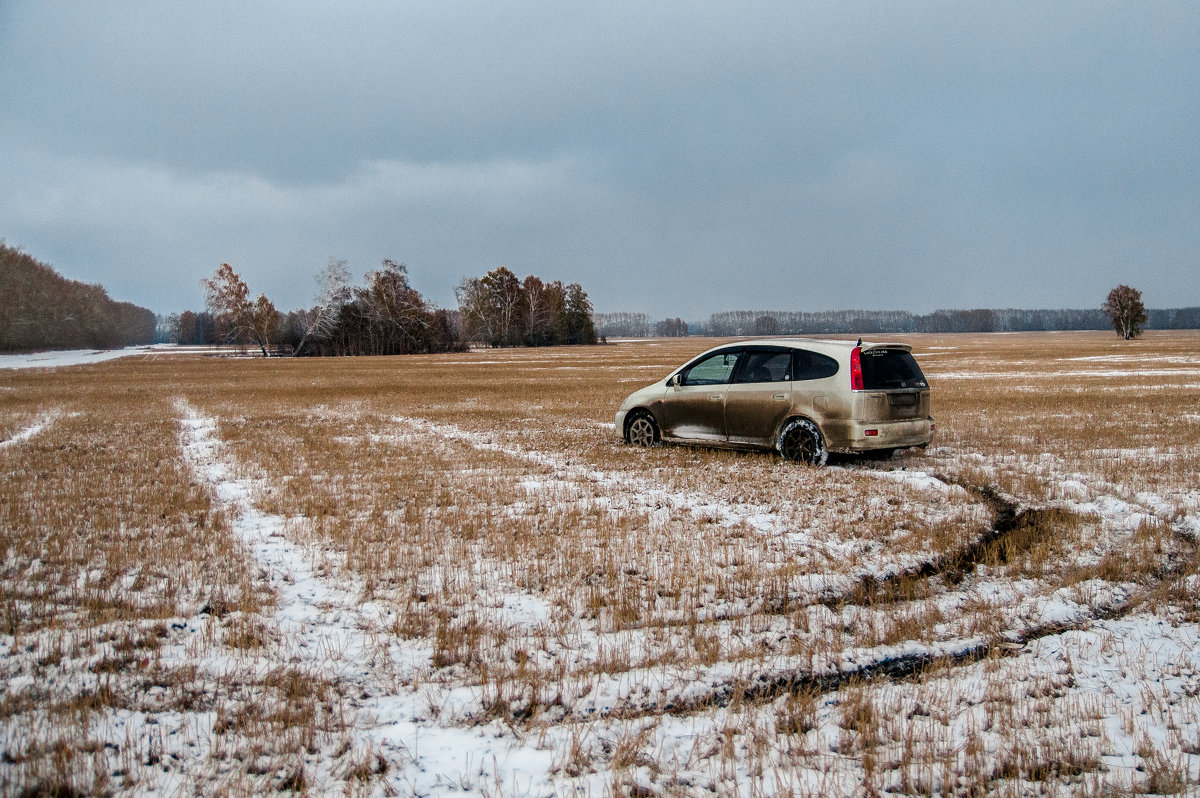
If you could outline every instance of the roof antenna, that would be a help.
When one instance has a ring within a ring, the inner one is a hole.
[[[860,336],[857,341],[856,346],[861,346],[862,344],[862,339]]]

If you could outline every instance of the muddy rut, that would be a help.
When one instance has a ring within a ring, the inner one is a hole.
[[[836,671],[764,671],[753,676],[726,680],[699,694],[680,699],[621,702],[589,717],[631,718],[662,713],[685,715],[745,701],[764,704],[786,694],[807,692],[819,695],[835,692],[849,684],[868,681],[918,679],[932,669],[967,665],[991,656],[1013,656],[1040,638],[1083,628],[1096,621],[1123,617],[1140,605],[1154,588],[1191,570],[1198,546],[1190,536],[1179,534],[1189,554],[1172,558],[1152,575],[1151,580],[1123,600],[1094,610],[1074,622],[1054,622],[1005,631],[936,650],[883,658]],[[1078,516],[1069,510],[1051,507],[1025,507],[1001,494],[994,486],[979,486],[935,474],[943,482],[959,485],[987,504],[993,514],[992,524],[968,544],[905,572],[882,579],[866,576],[849,590],[819,602],[836,610],[847,605],[867,606],[900,602],[932,596],[937,590],[958,586],[982,564],[1001,565],[1035,545],[1042,537],[1065,524],[1078,522]],[[515,712],[514,719],[528,718],[531,708]],[[803,605],[796,604],[789,608],[775,608],[776,612],[794,611]]]

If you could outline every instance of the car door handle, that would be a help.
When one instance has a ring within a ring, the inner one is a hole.
[[[710,394],[709,397],[710,400],[719,400],[723,399],[723,395],[719,394]]]
[[[773,393],[773,399],[778,400],[786,400],[787,396],[785,393]]]

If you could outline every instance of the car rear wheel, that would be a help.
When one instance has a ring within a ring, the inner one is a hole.
[[[816,425],[808,419],[795,419],[787,424],[780,433],[778,447],[779,452],[786,460],[818,466],[824,465],[829,456],[822,436]]]
[[[627,426],[625,438],[628,443],[642,447],[651,447],[658,439],[658,430],[653,418],[650,414],[643,411],[635,414]]]

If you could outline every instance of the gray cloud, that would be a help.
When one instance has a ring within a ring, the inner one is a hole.
[[[600,310],[636,310],[695,318],[734,307],[930,309],[963,306],[1095,306],[1116,281],[1136,284],[1155,307],[1200,303],[1200,284],[1189,278],[1200,239],[1196,109],[1200,74],[1200,9],[1192,4],[835,4],[698,8],[690,4],[603,4],[597,8],[542,4],[227,4],[6,6],[0,19],[0,234],[76,278],[103,282],[113,295],[163,310],[200,306],[199,279],[227,260],[285,308],[311,299],[311,278],[330,254],[346,257],[360,274],[388,256],[406,262],[419,289],[447,306],[458,278],[504,264],[518,272],[582,282]]]

